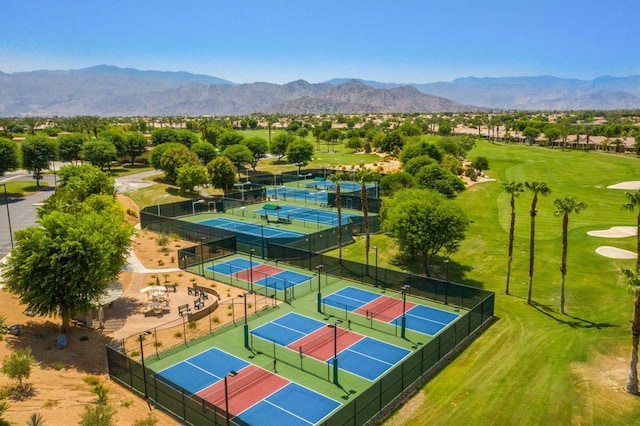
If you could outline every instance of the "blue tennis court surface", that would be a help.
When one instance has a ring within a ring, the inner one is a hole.
[[[459,314],[427,306],[406,302],[409,306],[405,313],[406,317],[406,328],[415,331],[432,336],[438,333],[457,319]],[[367,305],[375,306],[376,302],[389,297],[353,287],[347,287],[327,296],[322,299],[323,304],[351,312],[356,311],[360,314],[364,315],[361,311],[367,311]],[[386,321],[400,327],[402,317],[401,312],[397,312]]]
[[[311,276],[291,271],[285,271],[254,281],[254,284],[278,290],[282,290],[308,281],[314,278]]]
[[[206,351],[178,363],[157,373],[159,379],[179,386],[192,395],[197,395],[222,408],[228,403],[235,424],[248,425],[315,425],[340,407],[340,403],[319,393],[264,370],[258,371],[259,376],[256,375],[256,367],[243,360],[216,348],[212,348]],[[237,378],[246,373],[249,381],[238,379],[239,384],[234,387],[234,382],[230,381],[228,394],[225,386],[221,388],[222,383],[228,375],[230,371],[234,371]],[[266,389],[260,384],[264,377],[276,384]],[[250,380],[255,377],[255,381]]]
[[[338,218],[337,211],[332,211],[312,208],[288,205],[280,205],[278,210],[269,210],[269,211],[262,209],[256,210],[255,213],[268,215],[269,217],[288,218],[298,219],[303,221],[323,224],[328,225],[337,226],[338,222]],[[349,223],[351,215],[342,213],[342,224],[344,225]]]
[[[378,378],[411,353],[409,350],[346,330],[341,330],[341,335],[349,334],[347,338],[354,342],[338,352],[338,365],[340,369],[372,381]],[[294,313],[290,313],[250,331],[252,334],[270,342],[274,342],[281,346],[289,347],[297,345],[296,342],[326,327],[325,323]],[[321,360],[333,366],[333,358]],[[339,343],[330,340],[327,344],[332,346]]]
[[[252,284],[281,291],[312,280],[314,276],[287,270],[255,261],[251,261],[241,258],[237,258],[223,262],[219,262],[214,265],[207,266],[206,270],[216,273],[230,276],[249,281],[249,276],[253,275],[254,280]],[[249,273],[252,269],[253,273]]]
[[[320,192],[282,186],[281,187],[271,188],[267,188],[266,191],[267,196],[274,198],[280,198],[286,201],[287,198],[298,200],[302,200],[306,202],[312,202],[316,204],[326,204],[328,201],[328,196],[327,192],[320,191]]]
[[[320,190],[330,190],[335,191],[337,187],[337,184],[331,181],[326,180],[324,181],[314,181],[306,183],[305,186],[307,188],[314,188]],[[341,182],[341,191],[348,192],[353,192],[361,190],[361,185],[357,183],[351,182]],[[375,183],[367,183],[366,186],[367,188],[371,188],[375,187]]]
[[[215,218],[213,219],[205,220],[197,223],[208,226],[231,230],[239,233],[268,238],[299,238],[305,236],[305,234],[292,231],[285,231],[278,228],[242,222],[224,218]]]

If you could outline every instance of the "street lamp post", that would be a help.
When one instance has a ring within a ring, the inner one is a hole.
[[[195,216],[195,205],[198,204],[203,204],[206,202],[202,199],[192,202],[192,215]]]
[[[239,296],[243,298],[244,308],[244,321],[243,328],[244,342],[244,346],[245,348],[249,348],[249,334],[248,330],[247,307],[247,299],[249,295],[253,294],[255,293],[251,290],[249,291],[244,293]]]
[[[225,412],[227,425],[230,425],[229,404],[228,401],[228,377],[233,377],[239,374],[235,371],[231,370],[225,375],[224,380],[224,385],[225,407]]]
[[[201,258],[201,274],[204,278],[204,261],[205,263],[204,254],[204,250],[203,246],[205,238],[206,237],[201,237],[200,245],[201,253],[200,252]]]
[[[318,277],[318,282],[317,303],[317,311],[322,314],[322,305],[321,298],[322,300],[321,291],[321,273],[324,266],[324,265],[321,264],[316,266],[317,273]]]
[[[7,190],[6,183],[1,183],[0,185],[4,186],[4,195],[7,213],[9,232],[12,250],[14,247],[14,243],[12,233],[9,205],[8,198],[8,194]]]
[[[375,250],[375,284],[377,287],[378,283],[378,247],[376,246],[371,247]]]
[[[445,304],[448,304],[448,300],[449,284],[449,259],[445,259],[443,262],[446,266],[446,282],[447,282],[445,290]]]
[[[406,331],[406,294],[410,287],[411,286],[405,285],[401,288],[402,292],[402,300],[403,304],[402,307],[401,328],[401,337],[405,339]]]
[[[143,375],[144,396],[146,400],[148,397],[147,383],[146,376],[146,371],[144,358],[143,345],[143,340],[144,336],[150,335],[151,333],[152,332],[147,330],[139,335],[140,348],[141,360]]]
[[[338,351],[337,346],[337,335],[338,325],[342,324],[344,322],[341,320],[336,320],[334,324],[334,347],[333,370],[333,381],[334,385],[339,383],[338,378],[338,360],[337,355]]]
[[[250,260],[250,286],[249,290],[252,291],[253,291],[253,266],[252,262],[253,254],[255,253],[255,249],[253,248],[251,248],[249,252]]]

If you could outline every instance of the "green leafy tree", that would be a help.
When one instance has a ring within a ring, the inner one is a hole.
[[[407,145],[403,148],[399,155],[399,159],[403,164],[407,164],[411,159],[427,155],[428,156],[437,162],[442,161],[443,153],[435,144],[424,141],[418,141]]]
[[[412,175],[406,172],[398,172],[383,176],[380,181],[380,189],[384,195],[390,196],[399,191],[403,189],[412,188],[415,186],[415,181]]]
[[[24,168],[34,175],[35,180],[38,187],[42,176],[42,171],[49,168],[51,162],[56,158],[57,152],[57,144],[44,135],[40,134],[41,135],[29,136],[21,143],[22,157],[22,164]]]
[[[338,232],[339,254],[339,259],[342,259],[342,232],[343,228],[342,221],[342,214],[341,191],[341,182],[349,179],[348,174],[338,171],[328,177],[328,180],[336,184],[336,202],[338,225]]]
[[[215,158],[217,157],[218,153],[214,145],[208,142],[199,142],[192,145],[190,149],[196,154],[203,164],[207,164]]]
[[[180,146],[170,148],[165,151],[160,159],[160,167],[164,172],[166,179],[171,182],[176,182],[177,176],[177,170],[184,165],[190,164],[193,165],[201,165],[200,161],[197,155],[191,151],[184,145],[180,144]]]
[[[170,143],[172,142],[179,143],[177,134],[175,130],[171,128],[161,128],[151,131],[151,142],[153,146],[157,146],[166,143]]]
[[[471,167],[478,171],[481,175],[483,171],[489,169],[489,162],[487,158],[483,156],[479,156],[471,163]]]
[[[435,191],[422,189],[408,189],[398,192],[392,197],[383,201],[383,209],[381,213],[383,220],[383,226],[397,242],[402,253],[410,257],[415,257],[419,259],[427,276],[431,276],[430,269],[431,260],[442,251],[448,254],[454,253],[459,247],[469,222],[462,209]]]
[[[207,168],[212,186],[216,188],[222,189],[224,193],[231,191],[236,181],[236,170],[234,164],[226,157],[222,156],[216,158],[207,164]]]
[[[503,183],[503,190],[510,195],[510,204],[511,210],[509,235],[508,252],[508,258],[505,291],[505,295],[509,295],[510,279],[511,268],[513,257],[513,250],[515,231],[516,210],[515,207],[515,198],[524,192],[525,188],[523,182],[510,182],[506,183]]]
[[[253,137],[248,139],[244,140],[243,144],[251,151],[253,158],[251,162],[251,167],[255,170],[258,162],[262,159],[265,158],[269,150],[268,142],[266,139],[259,137]]]
[[[345,144],[346,148],[356,151],[363,149],[364,145],[362,138],[355,136],[354,136],[347,139]]]
[[[71,133],[69,134],[61,135],[57,138],[59,147],[59,157],[61,161],[78,163],[82,157],[82,148],[86,140],[84,135],[80,133]]]
[[[634,303],[633,314],[631,323],[632,339],[632,349],[629,373],[625,388],[627,392],[637,395],[639,393],[638,384],[638,373],[637,369],[638,359],[638,346],[640,339],[640,191],[628,191],[624,193],[629,200],[621,206],[623,209],[631,211],[638,210],[636,217],[636,264],[635,271],[625,269],[623,272],[626,278],[627,287],[634,295]]]
[[[442,162],[440,164],[442,168],[453,174],[458,175],[462,174],[463,170],[461,161],[457,159],[454,155],[448,153],[443,156]]]
[[[403,170],[413,176],[415,176],[419,171],[421,169],[426,166],[435,164],[436,166],[438,162],[428,155],[420,155],[422,156],[415,157],[410,160],[403,165]]]
[[[452,173],[446,170],[438,164],[434,163],[421,168],[415,176],[415,180],[418,187],[433,189],[439,192],[449,198],[455,198],[457,193],[464,191],[466,187],[461,179]]]
[[[199,140],[196,134],[189,130],[185,129],[181,129],[176,131],[175,136],[176,134],[176,142],[180,143],[190,148],[193,144],[198,142]]]
[[[227,147],[222,153],[223,156],[227,157],[236,168],[238,175],[238,179],[240,179],[240,172],[241,168],[247,164],[251,164],[253,159],[253,155],[247,146],[239,144],[233,145]]]
[[[2,129],[2,134],[3,134],[5,138],[10,138],[11,134],[10,128],[11,128],[15,121],[15,119],[11,117],[0,117],[0,126]]]
[[[126,135],[124,131],[121,127],[111,127],[99,133],[99,139],[110,142],[114,146],[116,150],[116,154],[118,158],[123,158],[127,153],[126,139]]]
[[[176,183],[179,187],[181,192],[184,193],[195,194],[195,186],[205,185],[209,180],[209,175],[206,167],[201,165],[186,164],[178,168]]]
[[[30,346],[22,349],[18,349],[13,352],[7,357],[5,358],[1,368],[2,373],[11,379],[17,381],[19,391],[20,390],[25,390],[27,386],[26,380],[30,377],[33,360]]]
[[[529,275],[527,299],[527,304],[531,304],[532,300],[532,292],[534,269],[535,241],[535,220],[537,213],[537,204],[539,195],[545,196],[551,194],[551,189],[548,187],[546,182],[534,181],[524,183],[526,189],[534,194],[532,199],[530,211],[530,237],[529,260]]]
[[[540,134],[540,132],[537,128],[530,126],[531,127],[526,127],[522,132],[522,134],[526,139],[530,145],[532,145]]]
[[[401,133],[397,131],[393,131],[384,135],[383,139],[381,140],[378,148],[381,152],[390,153],[396,152],[402,149],[404,142],[403,138]]]
[[[130,156],[131,161],[131,165],[133,165],[135,161],[135,158],[143,154],[145,151],[148,144],[145,136],[140,133],[134,132],[129,132],[125,134],[124,140],[124,144],[126,153]]]
[[[562,251],[561,266],[560,268],[562,277],[561,280],[561,287],[560,310],[562,314],[565,314],[565,280],[567,268],[568,235],[569,214],[573,213],[578,213],[587,207],[585,203],[579,202],[574,197],[567,197],[563,199],[557,199],[553,202],[557,210],[553,213],[557,216],[562,216]]]
[[[17,296],[21,302],[38,315],[61,317],[63,332],[68,329],[70,318],[77,312],[86,312],[106,290],[109,282],[116,278],[125,264],[133,230],[125,221],[123,210],[105,195],[93,195],[85,201],[86,208],[74,213],[54,211],[40,219],[39,225],[15,232],[16,245],[7,263],[4,274],[6,288]]]
[[[175,142],[170,142],[168,143],[163,143],[156,146],[152,149],[150,154],[149,161],[152,166],[157,170],[162,170],[161,164],[161,160],[163,153],[172,148],[178,148],[182,147],[182,144]]]
[[[300,139],[298,139],[288,145],[286,153],[287,159],[289,163],[301,163],[306,164],[310,162],[313,157],[314,152],[314,148],[313,144],[307,141]]]
[[[286,154],[288,145],[297,139],[296,138],[295,135],[287,132],[281,132],[276,134],[275,134],[271,140],[269,147],[270,153],[276,156],[279,162]]]
[[[111,200],[115,200],[116,190],[114,178],[110,176],[96,167],[88,164],[81,165],[68,165],[64,166],[59,170],[58,175],[59,179],[54,194],[47,198],[44,205],[37,212],[39,219],[54,211],[63,211],[69,213],[74,213],[79,211],[83,208],[82,203],[86,201],[92,195],[107,195]]]
[[[239,132],[231,130],[224,130],[220,135],[218,139],[218,148],[224,151],[228,147],[241,144],[244,140],[244,135]]]
[[[109,171],[112,163],[117,157],[117,151],[115,146],[110,141],[98,139],[96,140],[90,140],[84,143],[82,151],[82,155],[83,159],[93,165],[99,167],[102,171],[106,166]]]
[[[15,142],[9,139],[4,138],[0,138],[0,176],[2,176],[8,171],[17,169],[19,165],[18,160],[18,151],[17,146]]]

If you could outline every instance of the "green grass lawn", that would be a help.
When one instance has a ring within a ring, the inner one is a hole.
[[[387,423],[422,425],[427,417],[432,424],[631,424],[640,416],[640,399],[624,392],[631,346],[629,322],[633,307],[633,297],[622,287],[621,268],[633,268],[634,261],[608,259],[595,253],[596,247],[606,245],[634,250],[636,238],[607,239],[587,236],[586,231],[635,225],[635,213],[620,210],[626,198],[622,190],[605,189],[610,184],[640,179],[640,159],[594,152],[563,151],[524,146],[505,146],[480,142],[468,156],[474,158],[480,155],[488,157],[491,168],[486,174],[499,181],[479,184],[459,195],[457,201],[468,213],[471,220],[466,239],[458,252],[452,255],[449,272],[451,280],[496,291],[496,322],[422,389],[411,410],[401,410]],[[500,181],[547,181],[553,192],[539,199],[536,221],[536,256],[533,283],[533,306],[526,305],[529,253],[529,208],[532,195],[524,192],[517,200],[516,236],[511,279],[511,296],[504,295],[510,206],[508,196],[502,190]],[[561,218],[554,215],[553,200],[572,195],[588,205],[588,209],[570,218],[566,305],[567,315],[559,314],[561,234]],[[379,246],[379,265],[420,272],[419,266],[396,264],[397,247],[389,237],[381,235],[373,237],[372,245]],[[363,241],[344,248],[345,258],[364,261]],[[441,258],[435,262],[435,273],[444,278],[446,270]]]
[[[0,199],[4,199],[6,189],[6,194],[8,198],[15,198],[28,196],[38,192],[49,186],[49,184],[41,179],[40,186],[36,186],[35,180],[16,180],[14,181],[9,181],[5,182],[6,188],[4,186],[0,189]]]

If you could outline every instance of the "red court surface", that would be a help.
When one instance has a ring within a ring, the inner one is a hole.
[[[381,321],[390,322],[403,314],[403,300],[382,295],[373,301],[362,306],[354,311],[355,313]],[[407,311],[417,305],[407,301],[405,307],[406,311]]]
[[[249,365],[238,372],[236,376],[226,378],[228,382],[229,413],[233,415],[237,415],[264,399],[291,382],[268,371],[253,365]],[[221,380],[197,393],[198,396],[224,409],[225,405],[225,399],[224,380]]]
[[[303,354],[319,359],[323,361],[327,361],[334,356],[334,342],[335,340],[338,354],[363,338],[364,336],[338,327],[337,334],[337,339],[335,339],[335,330],[333,326],[326,326],[290,344],[288,347],[299,352],[301,346]]]
[[[284,270],[279,268],[267,265],[261,264],[253,267],[253,280],[256,281],[264,278],[267,276],[274,275],[284,271]],[[251,275],[251,269],[246,269],[235,274],[236,278],[241,279],[245,281],[250,281]]]

